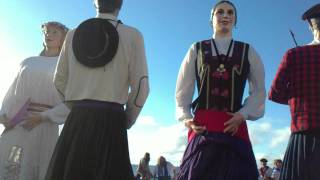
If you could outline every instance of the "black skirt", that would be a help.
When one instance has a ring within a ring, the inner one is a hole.
[[[48,169],[46,177],[46,180],[133,180],[134,177],[129,157],[126,123],[125,113],[122,105],[114,103],[87,100],[85,101],[79,101],[74,104],[68,117],[57,144]]]
[[[280,180],[320,180],[320,168],[319,164],[320,160],[320,136],[319,132],[315,133],[297,133],[291,134],[286,152],[282,169],[281,168]]]

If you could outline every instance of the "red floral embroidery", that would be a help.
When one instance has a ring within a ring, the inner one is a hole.
[[[222,77],[224,80],[228,80],[229,78],[229,74],[226,70],[222,75]]]
[[[213,88],[215,89],[211,90],[211,93],[214,95],[219,95],[219,89],[217,88]]]
[[[216,71],[212,73],[212,76],[215,78],[220,78],[221,77],[221,73],[217,71]]]
[[[226,97],[224,98],[229,97],[229,91],[228,90],[224,90],[221,94],[221,96]]]

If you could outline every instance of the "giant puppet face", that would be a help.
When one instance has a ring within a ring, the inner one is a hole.
[[[223,33],[228,33],[231,31],[235,24],[236,14],[235,16],[235,11],[234,7],[227,3],[220,3],[215,9],[213,13],[212,11],[212,25],[215,30],[215,31]]]

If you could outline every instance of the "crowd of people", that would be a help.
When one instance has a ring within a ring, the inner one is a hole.
[[[160,156],[157,160],[157,161],[156,165],[152,166],[149,164],[150,160],[150,153],[146,152],[143,157],[143,158],[140,159],[137,169],[136,168],[135,180],[176,180],[179,172],[179,167],[174,166],[162,156]],[[282,167],[283,163],[284,162],[280,159],[274,159],[272,167],[268,166],[268,161],[265,157],[260,159],[259,175],[258,180],[279,180],[280,178],[280,171]]]
[[[266,158],[262,158],[261,160],[260,158],[261,166],[259,169],[259,180],[279,180],[280,176],[280,171],[283,163],[281,159],[275,159],[273,163],[273,166],[275,167],[272,168],[267,165],[268,160]]]
[[[157,163],[154,167],[152,171],[149,164],[150,160],[150,153],[146,152],[144,156],[140,161],[137,169],[137,173],[135,177],[136,180],[152,180],[150,179],[159,180],[176,180],[177,172],[177,168],[171,163],[164,158],[166,157],[161,156],[157,159]]]
[[[192,44],[181,64],[177,80],[176,91],[177,118],[188,128],[188,143],[178,170],[161,155],[152,171],[149,166],[150,154],[146,153],[139,163],[136,176],[133,174],[129,154],[127,130],[133,126],[145,103],[149,93],[149,81],[143,36],[137,29],[124,24],[118,18],[122,5],[122,0],[94,0],[94,5],[97,11],[97,17],[82,21],[77,28],[70,30],[60,22],[46,22],[41,27],[43,34],[43,50],[39,55],[25,59],[22,63],[15,79],[3,100],[0,112],[0,123],[4,125],[5,129],[0,138],[0,180],[130,180],[134,179],[183,180],[257,180],[258,178],[266,180],[318,180],[320,176],[320,112],[320,4],[316,4],[303,14],[302,19],[307,21],[314,37],[310,44],[290,49],[285,53],[271,87],[268,98],[277,103],[289,105],[291,112],[291,135],[283,162],[278,159],[274,161],[274,168],[267,167],[267,158],[260,159],[262,167],[258,168],[249,135],[246,120],[258,120],[264,115],[266,95],[264,66],[258,53],[251,44],[242,41],[234,40],[233,29],[238,21],[237,9],[231,1],[220,0],[211,9],[210,24],[213,29],[212,37]],[[249,82],[248,97],[243,98],[247,81]],[[64,124],[64,128],[58,137],[58,124]],[[194,101],[195,86],[198,93]]]

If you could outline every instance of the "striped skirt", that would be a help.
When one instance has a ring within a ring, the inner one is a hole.
[[[207,132],[206,134],[200,135],[196,135],[189,143],[185,152],[178,176],[178,180],[258,180],[258,170],[252,148],[251,144],[242,139],[228,135],[229,134]]]
[[[320,164],[319,166],[320,158],[320,132],[315,133],[295,133],[291,134],[285,156],[283,165],[280,176],[280,180],[320,180]]]
[[[46,180],[129,180],[133,180],[134,178],[129,157],[126,124],[125,113],[122,105],[113,103],[86,100],[86,101],[75,102],[65,124],[62,132],[57,144],[46,176]]]

